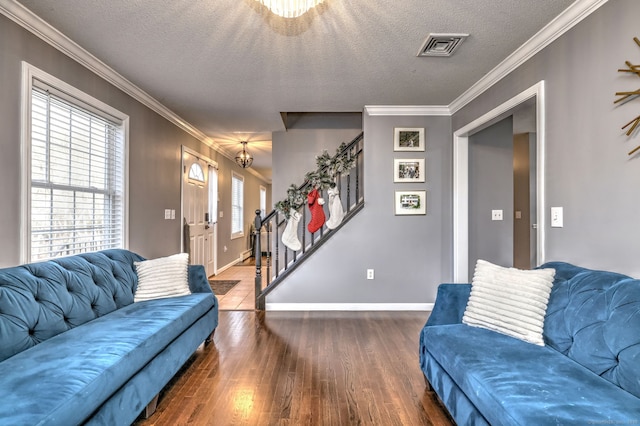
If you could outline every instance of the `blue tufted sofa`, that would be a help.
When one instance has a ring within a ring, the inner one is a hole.
[[[140,256],[125,250],[108,250],[101,252],[78,255],[51,261],[0,269],[0,425],[76,425],[81,424],[124,425],[131,424],[189,358],[202,342],[212,336],[218,322],[218,303],[210,288],[203,266],[189,266],[189,284],[192,295],[133,303],[138,280],[133,262],[143,260]]]
[[[461,321],[470,292],[471,284],[440,284],[435,306],[420,336],[420,365],[426,379],[458,425],[557,425],[640,424],[640,281],[616,273],[591,270],[561,262],[550,262],[540,267],[555,268],[556,273],[545,319],[544,332],[545,346],[538,346],[488,330],[464,325]]]

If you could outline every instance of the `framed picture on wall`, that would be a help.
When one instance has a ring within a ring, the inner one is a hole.
[[[425,151],[425,128],[402,128],[398,127],[394,129],[394,151]]]
[[[394,159],[394,182],[398,183],[415,182],[425,182],[425,159]]]
[[[426,190],[411,190],[409,191],[395,191],[395,215],[426,215]]]

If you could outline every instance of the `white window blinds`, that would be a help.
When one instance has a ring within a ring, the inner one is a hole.
[[[232,175],[232,237],[239,237],[244,235],[243,218],[244,190],[244,178],[241,176],[234,173]]]
[[[31,100],[30,247],[31,262],[85,252],[123,247],[124,231],[124,132],[121,124],[106,118],[89,108],[34,85]]]

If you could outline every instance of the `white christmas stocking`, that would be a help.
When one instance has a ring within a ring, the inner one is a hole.
[[[335,188],[329,188],[327,192],[329,196],[329,211],[330,217],[326,224],[327,228],[334,229],[339,226],[343,219],[344,215],[342,204],[337,187]]]
[[[301,216],[296,210],[290,209],[290,216],[285,227],[282,237],[282,243],[287,247],[295,251],[300,250],[301,247],[301,243],[298,238],[298,226]]]

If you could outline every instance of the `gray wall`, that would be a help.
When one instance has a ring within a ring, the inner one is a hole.
[[[220,224],[221,232],[226,225],[230,229],[230,169],[239,167],[157,114],[0,14],[0,85],[2,92],[0,99],[0,177],[0,267],[19,264],[20,230],[20,202],[22,195],[20,187],[20,147],[21,61],[25,61],[66,82],[130,116],[129,165],[129,199],[130,249],[150,258],[178,252],[181,246],[181,220],[164,220],[164,209],[174,209],[180,213],[180,184],[181,144],[219,161],[222,178],[220,190],[221,208],[225,209],[225,220]],[[230,247],[226,254],[219,248],[219,265],[223,265],[238,257],[246,245],[244,241],[228,241],[229,233],[219,232],[219,247],[226,245]],[[245,173],[245,195],[250,198],[255,193],[255,200],[247,199],[246,224],[250,223],[252,205],[259,206],[257,177]]]
[[[469,271],[471,277],[478,258],[504,266],[513,266],[513,137],[513,121],[511,116],[469,137]],[[503,210],[503,221],[492,220],[492,210]]]
[[[628,157],[626,153],[640,143],[640,137],[627,138],[620,128],[639,113],[640,103],[638,99],[618,107],[614,106],[614,92],[638,88],[638,77],[617,72],[627,59],[634,63],[640,62],[640,50],[633,40],[638,34],[637,18],[640,14],[640,3],[636,0],[615,0],[605,4],[579,24],[453,116],[453,130],[458,129],[541,80],[546,81],[546,174],[547,224],[546,259],[567,261],[588,267],[614,270],[640,277],[640,238],[636,236],[640,211],[640,156]],[[564,228],[550,228],[548,219],[550,206],[564,206]]]
[[[451,280],[452,223],[451,204],[451,122],[449,117],[391,117],[364,115],[364,172],[365,208],[337,233],[283,283],[267,297],[267,303],[430,303],[434,301],[438,283]],[[427,189],[427,216],[394,216],[394,190]],[[393,158],[412,158],[421,156],[426,158],[426,184],[393,184]],[[424,127],[426,131],[426,151],[418,153],[393,152],[393,127]],[[313,159],[318,150],[313,149],[314,154],[294,152],[277,153],[277,139],[274,134],[274,160],[282,163],[274,163],[274,201],[278,198],[276,189],[283,169],[275,164],[288,164],[292,167],[304,157]],[[375,269],[375,280],[366,280],[366,271],[369,267]]]
[[[218,163],[219,193],[218,211],[223,213],[223,218],[218,217],[217,231],[218,235],[217,253],[218,257],[218,269],[228,266],[236,262],[244,251],[251,250],[250,241],[250,230],[255,218],[255,211],[260,208],[259,191],[260,184],[267,189],[267,212],[271,211],[271,185],[264,182],[256,177],[247,170],[236,165],[234,161],[209,148],[212,158]],[[231,239],[231,204],[232,196],[231,191],[232,171],[244,177],[244,225],[245,233],[244,237]]]
[[[321,154],[325,148],[332,157],[336,152],[337,147],[343,142],[349,142],[362,132],[362,128],[332,129],[318,128],[314,129],[297,129],[272,133],[272,153],[273,175],[272,181],[273,195],[273,203],[285,198],[287,189],[291,184],[302,185],[306,173],[317,169],[316,156]]]

